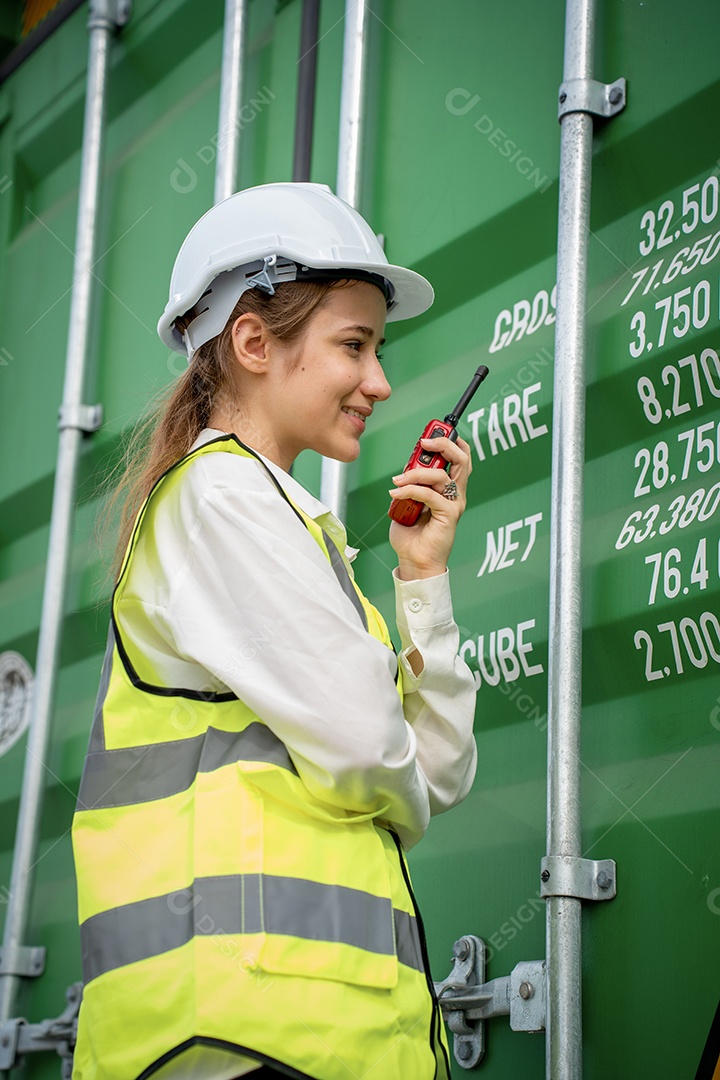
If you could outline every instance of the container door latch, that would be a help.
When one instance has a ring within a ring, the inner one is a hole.
[[[454,1038],[454,1057],[463,1069],[477,1068],[485,1053],[484,1021],[496,1016],[509,1015],[511,1029],[515,1031],[540,1032],[546,1028],[546,962],[542,960],[519,962],[508,976],[485,981],[487,949],[482,938],[467,934],[458,939],[453,946],[452,971],[445,980],[434,984],[439,1004]],[[616,896],[616,863],[612,860],[593,860],[567,856],[546,856],[541,861],[541,897],[566,896],[589,901],[611,900]]]
[[[484,1021],[494,1016],[509,1015],[511,1029],[516,1031],[539,1032],[545,1029],[545,961],[530,961],[517,964],[510,975],[485,982],[486,946],[483,940],[472,935],[465,935],[455,942],[453,948],[453,969],[446,980],[434,984],[439,1003],[454,1039],[454,1058],[463,1069],[472,1069],[478,1065],[485,1053]]]
[[[29,1023],[21,1018],[11,1019],[0,1025],[0,1071],[8,1071],[19,1066],[24,1055],[36,1051],[55,1051],[62,1060],[62,1080],[71,1080],[73,1065],[73,1052],[77,1036],[78,1015],[82,993],[82,983],[78,982],[71,985],[66,992],[67,1005],[64,1010],[58,1017],[37,1023]]]

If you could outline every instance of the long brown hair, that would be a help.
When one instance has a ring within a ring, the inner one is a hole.
[[[127,441],[121,459],[103,483],[102,492],[109,496],[103,512],[100,533],[107,533],[120,504],[118,536],[111,570],[113,581],[117,579],[136,515],[154,485],[164,472],[187,453],[202,430],[208,426],[213,411],[223,400],[236,399],[233,366],[232,327],[239,316],[248,311],[260,316],[270,332],[285,345],[301,344],[312,317],[333,288],[355,284],[352,280],[343,279],[324,282],[287,282],[277,287],[274,294],[269,295],[258,289],[250,289],[241,296],[221,333],[200,347],[186,371],[150,403],[149,410],[134,428]]]

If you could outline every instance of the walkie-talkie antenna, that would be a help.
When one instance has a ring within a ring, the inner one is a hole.
[[[473,378],[454,409],[444,417],[445,422],[451,424],[454,428],[457,424],[479,386],[489,373],[489,369],[484,365],[480,365],[477,370]]]

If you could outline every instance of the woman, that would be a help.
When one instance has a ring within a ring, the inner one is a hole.
[[[386,320],[413,316],[432,303],[432,289],[420,275],[388,263],[373,233],[359,215],[320,184],[271,184],[241,192],[210,210],[190,232],[177,258],[160,335],[165,344],[187,354],[190,366],[166,405],[129,501],[141,510],[120,535],[124,557],[113,596],[109,642],[74,827],[85,987],[75,1059],[75,1079],[291,1077],[319,1080],[449,1078],[447,1049],[403,852],[422,837],[430,816],[457,804],[470,788],[475,768],[473,676],[458,658],[446,570],[471,466],[467,443],[433,440],[450,463],[450,472],[420,469],[395,478],[394,498],[419,500],[427,508],[415,526],[390,525],[401,654],[397,658],[383,620],[354,583],[341,523],[288,474],[296,455],[306,447],[341,461],[354,461],[371,411],[391,393],[377,354]]]

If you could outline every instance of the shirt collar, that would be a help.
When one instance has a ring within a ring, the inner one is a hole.
[[[273,474],[287,495],[303,512],[316,521],[328,532],[341,551],[344,551],[349,560],[353,560],[359,551],[347,545],[346,531],[343,525],[331,510],[309,492],[293,477],[279,466],[257,451],[253,451]],[[191,448],[192,451],[212,440],[229,433],[217,429],[205,428],[196,439]]]

